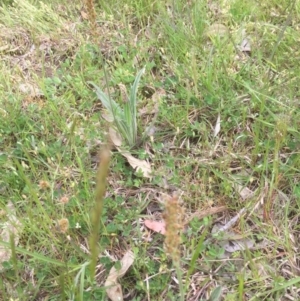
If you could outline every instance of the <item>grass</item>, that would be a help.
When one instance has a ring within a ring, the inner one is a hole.
[[[176,273],[164,248],[164,236],[146,229],[143,223],[145,218],[161,219],[163,207],[161,201],[163,194],[179,193],[186,221],[180,249],[181,271],[186,300],[230,300],[299,300],[299,241],[300,174],[299,87],[299,2],[271,0],[261,2],[232,0],[223,2],[122,0],[113,2],[95,1],[96,23],[87,16],[93,16],[93,10],[75,2],[21,0],[3,2],[0,7],[0,49],[1,53],[0,94],[0,209],[4,211],[10,200],[14,206],[16,216],[22,226],[17,246],[13,237],[0,243],[13,251],[8,261],[0,260],[2,265],[0,282],[1,300],[107,300],[104,284],[110,268],[118,265],[126,250],[131,249],[135,255],[134,264],[120,281],[126,300],[179,300],[179,287]],[[152,163],[153,179],[145,179],[133,170],[115,149],[112,153],[100,229],[96,228],[90,212],[94,212],[99,153],[106,142],[107,123],[101,116],[102,106],[88,82],[93,82],[122,106],[122,84],[129,90],[138,72],[145,66],[137,94],[137,133],[143,133],[151,125],[152,139],[144,137],[132,153],[138,158]],[[253,248],[225,253],[223,239],[212,235],[213,224],[225,223],[245,208],[245,212],[231,230],[236,237],[250,237],[255,243]],[[94,272],[90,267],[90,252],[89,237],[98,232],[99,255]],[[251,48],[250,55],[238,48],[247,37]],[[220,133],[214,138],[214,130],[219,114],[221,119]],[[215,214],[205,214],[224,205],[228,210]],[[7,222],[8,211],[1,214],[1,226]]]

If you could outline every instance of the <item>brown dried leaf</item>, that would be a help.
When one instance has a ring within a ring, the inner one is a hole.
[[[87,13],[85,11],[81,10],[80,12],[82,19],[87,20],[89,19],[89,17]]]
[[[109,130],[109,136],[113,144],[117,147],[121,146],[122,144],[122,137],[120,135],[114,128],[110,127]]]
[[[124,276],[127,271],[134,261],[134,255],[132,251],[128,250],[124,255],[120,263],[121,264],[121,268],[117,270],[115,267],[112,267],[106,280],[105,285],[107,294],[109,298],[113,301],[123,301],[123,295],[121,286],[118,282],[118,279]]]
[[[118,151],[126,158],[128,162],[132,167],[138,171],[142,172],[144,177],[147,178],[152,178],[151,173],[151,167],[150,163],[144,160],[141,160],[134,157],[128,152],[121,149],[117,147]]]

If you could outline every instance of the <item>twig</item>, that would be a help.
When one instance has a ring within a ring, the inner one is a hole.
[[[204,217],[219,213],[227,210],[227,206],[220,206],[218,207],[214,207],[204,210],[200,212],[196,212],[191,215],[185,223],[185,225],[192,221],[195,217],[200,218],[198,219],[203,219]]]

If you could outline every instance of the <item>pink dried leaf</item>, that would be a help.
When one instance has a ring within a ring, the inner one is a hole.
[[[160,233],[163,235],[165,235],[166,231],[166,225],[164,221],[157,221],[149,220],[145,220],[144,223],[147,228],[155,232]]]

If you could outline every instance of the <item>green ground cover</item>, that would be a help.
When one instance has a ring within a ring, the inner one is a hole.
[[[111,268],[120,269],[122,256],[129,250],[134,254],[134,261],[124,276],[119,279],[125,300],[300,300],[299,229],[300,199],[300,94],[299,89],[300,67],[300,2],[275,0],[253,1],[226,0],[222,1],[163,1],[133,0],[95,1],[95,25],[91,7],[82,1],[54,0],[49,1],[17,0],[0,3],[0,207],[1,211],[0,264],[0,300],[108,300],[105,283]],[[130,116],[128,122],[136,132],[120,132],[123,139],[123,151],[111,145],[111,159],[98,242],[99,254],[96,264],[94,277],[91,269],[89,237],[95,227],[90,213],[94,212],[99,152],[107,142],[108,122],[91,81]],[[162,221],[166,195],[178,195],[185,216],[180,248],[180,273],[166,252],[163,235],[146,228],[144,220]],[[136,93],[136,113],[126,107],[135,77],[144,68]],[[137,159],[152,166],[150,177],[134,169],[124,149]],[[228,222],[236,216],[235,223]]]

